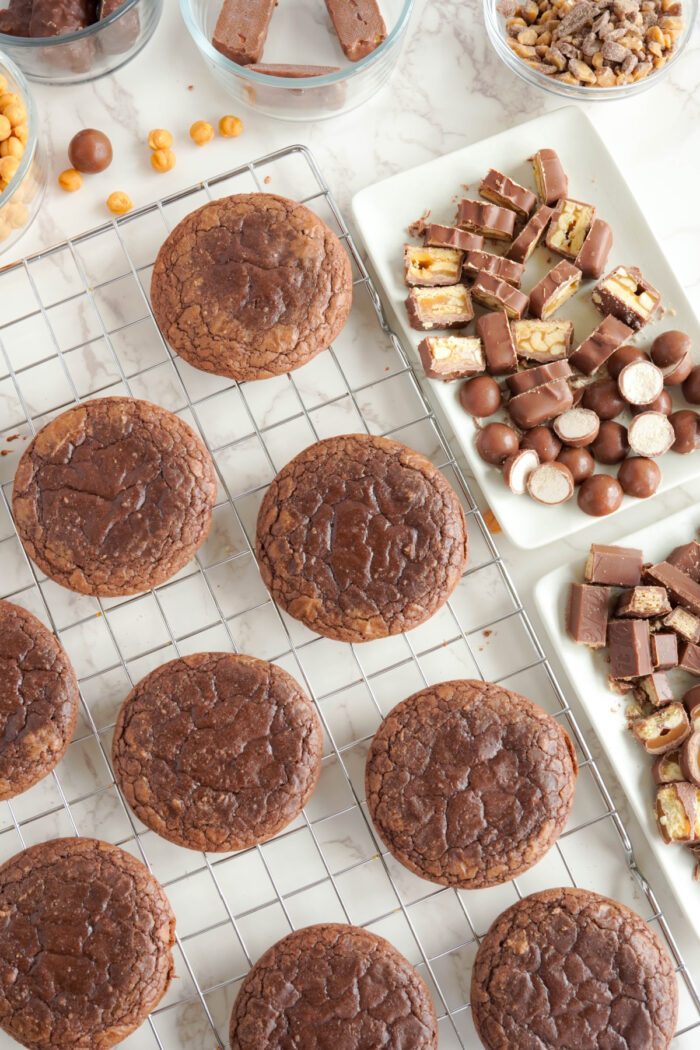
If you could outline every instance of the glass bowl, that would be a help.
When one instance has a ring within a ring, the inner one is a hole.
[[[663,67],[637,82],[607,88],[581,85],[570,85],[534,70],[512,51],[506,42],[505,19],[498,11],[499,0],[484,0],[484,15],[487,32],[492,45],[501,59],[512,71],[529,84],[555,95],[581,102],[592,102],[624,99],[640,94],[664,80],[677,65],[693,32],[698,12],[698,0],[682,0],[684,27],[670,59]]]
[[[119,69],[139,53],[154,33],[162,12],[163,0],[126,0],[121,6],[105,19],[79,31],[55,37],[25,38],[0,33],[0,50],[9,55],[30,80],[48,84],[72,84],[93,80]],[[0,9],[6,9],[9,0],[0,0]]]
[[[39,123],[37,110],[26,80],[22,73],[6,55],[0,52],[0,74],[6,78],[10,92],[19,94],[23,99],[27,112],[28,135],[24,153],[17,171],[8,186],[0,195],[0,254],[10,248],[22,235],[34,220],[41,204],[47,183],[48,169],[45,150],[39,136]]]
[[[366,102],[388,79],[396,65],[404,42],[415,0],[379,0],[388,34],[383,43],[370,54],[356,62],[350,62],[344,57],[321,0],[285,0],[274,10],[262,63],[309,64],[339,67],[337,72],[315,77],[290,78],[257,73],[234,62],[215,49],[211,41],[223,0],[180,0],[181,10],[186,26],[215,78],[234,99],[261,113],[288,120],[307,121],[323,119],[346,112]]]

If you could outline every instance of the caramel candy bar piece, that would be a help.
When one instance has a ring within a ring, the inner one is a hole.
[[[568,193],[568,180],[558,155],[553,149],[540,149],[531,159],[535,182],[539,198],[547,205],[555,204]]]
[[[424,242],[426,246],[451,248],[461,251],[482,250],[484,242],[484,237],[459,228],[436,224],[428,224],[424,233]]]
[[[611,620],[608,627],[608,642],[612,677],[625,679],[642,677],[653,673],[650,649],[650,634],[649,625],[646,620]]]
[[[426,247],[411,245],[404,245],[404,273],[405,283],[410,286],[431,287],[453,285],[458,283],[461,276],[463,253],[451,248]]]
[[[517,367],[517,357],[515,343],[507,314],[502,310],[483,314],[476,320],[476,332],[481,339],[484,351],[487,371],[492,375],[505,375],[514,371]]]
[[[513,395],[517,395],[535,387],[542,385],[554,380],[567,379],[573,374],[567,360],[560,360],[538,366],[524,369],[506,377],[506,384]]]
[[[480,338],[446,335],[425,338],[419,345],[418,349],[425,374],[429,379],[450,380],[468,377],[483,372],[485,367],[484,354]]]
[[[545,240],[546,246],[551,250],[572,260],[576,258],[582,247],[595,215],[595,206],[571,199],[563,199],[559,204],[552,218]]]
[[[479,250],[470,250],[465,253],[463,267],[465,274],[472,276],[482,272],[488,273],[512,285],[516,288],[520,288],[524,270],[524,266],[507,258]]]
[[[641,700],[649,702],[656,708],[661,707],[674,701],[674,695],[666,674],[662,672],[653,672],[653,673],[639,680],[637,686]]]
[[[9,7],[0,11],[0,32],[8,35],[20,37],[29,37],[33,0],[10,0]]]
[[[700,646],[694,644],[686,641],[681,647],[679,661],[679,668],[695,676],[700,676]]]
[[[681,782],[685,780],[680,767],[680,750],[673,750],[657,757],[654,762],[652,769],[652,774],[655,784],[660,785]]]
[[[696,582],[700,582],[700,543],[694,540],[677,547],[667,556],[666,561],[682,572],[689,576]]]
[[[656,586],[640,585],[626,591],[619,598],[616,610],[616,616],[648,619],[668,613],[671,609],[666,588]]]
[[[691,734],[684,742],[681,749],[680,762],[681,770],[687,780],[695,786],[700,788],[700,731],[694,730]]]
[[[614,316],[608,315],[604,319],[583,343],[571,354],[570,361],[573,366],[586,375],[593,375],[612,355],[629,338],[634,334],[632,329]]]
[[[556,320],[520,320],[513,323],[513,332],[518,356],[541,363],[546,363],[567,358],[573,341],[573,325],[571,321]]]
[[[688,712],[693,731],[700,730],[700,687],[696,685],[686,692],[683,697],[683,701]]]
[[[493,275],[483,271],[479,271],[470,291],[474,299],[490,309],[504,309],[509,318],[521,318],[528,306],[528,297],[508,283]]]
[[[511,240],[514,232],[516,215],[513,211],[490,203],[469,199],[464,199],[459,202],[457,220],[458,225],[471,232],[479,234],[487,238],[499,240]]]
[[[506,257],[522,264],[526,263],[539,243],[553,214],[553,208],[543,204],[533,215],[514,240],[506,252]]]
[[[29,37],[47,37],[64,35],[85,28],[91,24],[93,15],[92,0],[34,0],[29,25]]]
[[[643,552],[639,549],[593,544],[591,547],[584,571],[584,579],[590,583],[626,587],[634,587],[640,583],[643,564]]]
[[[654,755],[662,754],[679,748],[685,739],[690,735],[691,729],[688,717],[683,704],[678,701],[674,701],[645,718],[641,718],[634,721],[631,726],[632,733],[642,744],[647,752]]]
[[[545,320],[553,314],[578,291],[581,281],[581,271],[566,260],[562,260],[532,288],[529,299],[531,313],[534,317]]]
[[[490,169],[479,186],[479,192],[482,197],[496,204],[512,210],[523,219],[527,218],[533,210],[537,202],[535,194],[496,169]]]
[[[376,0],[326,0],[326,6],[342,49],[348,60],[355,62],[372,52],[384,41],[387,35],[386,26],[379,6]]]
[[[700,840],[700,791],[693,785],[686,783],[671,783],[658,788],[656,802],[656,813],[659,830],[666,844],[679,843],[693,843]]]
[[[212,41],[214,47],[232,61],[241,65],[246,65],[260,61],[273,12],[276,5],[276,0],[224,0],[215,28]]]
[[[595,288],[592,293],[592,300],[597,309],[604,315],[613,315],[635,331],[645,326],[660,308],[661,298],[659,293],[644,277],[638,268],[618,266],[605,277]]]
[[[573,403],[573,397],[570,388],[565,380],[556,380],[528,390],[512,398],[508,403],[507,408],[511,417],[518,427],[523,430],[528,430],[541,425],[555,418],[572,407]]]
[[[696,644],[700,644],[700,618],[690,611],[677,605],[665,618],[663,622],[664,626],[668,627],[684,640]]]
[[[409,320],[412,327],[418,330],[447,329],[464,327],[473,319],[474,313],[469,292],[462,283],[450,286],[435,288],[412,288],[406,303]]]
[[[671,632],[658,632],[651,635],[651,649],[652,661],[656,670],[668,670],[677,666],[679,657],[678,650],[678,643],[676,635]]]
[[[592,648],[602,648],[606,645],[609,602],[611,592],[610,588],[600,587],[576,583],[571,583],[566,618],[566,629],[571,638],[576,642],[587,645]]]
[[[291,79],[297,79],[309,77],[316,77],[331,74],[339,71],[339,67],[335,66],[292,64],[256,63],[248,66],[249,70],[263,75],[274,76]]]
[[[584,278],[599,279],[603,273],[613,244],[613,232],[609,224],[602,219],[596,218],[593,222],[581,248],[575,260],[575,264],[582,272]]]
[[[647,568],[647,575],[657,583],[666,588],[673,599],[681,606],[700,616],[700,585],[676,567],[667,562],[663,562]]]

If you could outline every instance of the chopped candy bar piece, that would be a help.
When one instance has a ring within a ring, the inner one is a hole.
[[[501,256],[479,250],[470,250],[465,253],[463,268],[466,275],[472,276],[477,274],[481,271],[488,273],[512,285],[516,288],[520,288],[524,269],[523,265]]]
[[[678,605],[667,615],[663,621],[664,626],[669,627],[684,640],[696,644],[700,643],[700,617]]]
[[[516,215],[514,211],[489,203],[464,198],[458,205],[457,224],[465,229],[491,239],[506,240],[511,240],[514,231]]]
[[[442,248],[404,245],[404,269],[405,283],[410,286],[434,287],[458,284],[460,280],[463,256],[462,252],[449,248]]]
[[[682,645],[679,660],[679,668],[695,676],[700,676],[700,646],[687,642]]]
[[[593,544],[591,547],[584,571],[585,582],[604,585],[611,585],[623,587],[634,587],[640,583],[643,564],[643,552],[639,549]]]
[[[459,228],[436,224],[428,224],[424,233],[424,242],[426,246],[435,247],[444,247],[456,249],[460,251],[479,250],[483,249],[484,237]]]
[[[549,249],[572,260],[576,258],[582,247],[595,215],[595,208],[591,205],[571,199],[563,199],[559,204],[553,216],[546,236],[545,243]]]
[[[651,674],[653,670],[650,649],[650,634],[649,625],[646,620],[628,620],[611,620],[608,627],[608,643],[610,655],[611,674],[613,678],[638,678]]]
[[[581,270],[584,278],[598,279],[603,274],[613,243],[613,236],[612,229],[608,223],[603,220],[596,218],[593,222],[575,261],[576,266]]]
[[[573,339],[574,330],[572,322],[560,320],[517,320],[512,326],[518,357],[545,363],[567,358]]]
[[[657,785],[667,784],[677,782],[683,782],[685,779],[680,768],[680,750],[674,750],[657,757],[652,768],[652,773],[654,781]]]
[[[496,204],[514,210],[521,218],[527,218],[534,208],[537,202],[536,194],[520,185],[504,174],[491,168],[479,186],[479,192],[482,197]]]
[[[659,830],[666,843],[694,843],[700,839],[700,791],[693,785],[686,783],[671,783],[658,788],[656,802],[656,813]]]
[[[515,423],[521,430],[528,430],[541,425],[555,418],[572,407],[573,397],[566,380],[554,380],[528,390],[511,398],[507,406],[508,412]]]
[[[418,348],[424,370],[426,376],[433,379],[448,380],[462,378],[483,372],[485,367],[484,354],[480,338],[447,335],[428,337],[421,342]]]
[[[567,379],[573,374],[567,360],[559,360],[539,366],[524,369],[506,378],[506,384],[513,395],[520,394],[527,390],[547,383],[553,380]]]
[[[571,583],[566,618],[567,631],[572,639],[578,643],[585,644],[592,648],[602,648],[606,645],[609,603],[611,592],[610,588],[593,586],[584,584]]]
[[[673,566],[683,572],[697,582],[700,582],[700,542],[693,540],[688,543],[677,547],[667,556],[666,561]]]
[[[434,288],[412,288],[406,303],[409,320],[412,327],[419,330],[445,329],[465,327],[473,318],[474,313],[469,292],[463,284]]]
[[[581,271],[566,260],[562,260],[559,264],[552,269],[544,278],[535,285],[530,294],[530,311],[533,316],[545,320],[553,314],[578,291],[581,280]]]
[[[684,742],[681,749],[680,762],[681,769],[687,781],[700,788],[700,731],[694,730],[691,734]]]
[[[213,34],[213,46],[232,61],[242,65],[259,62],[262,54],[276,0],[258,0],[252,3],[247,0],[224,0]]]
[[[667,670],[677,666],[679,657],[678,650],[678,644],[676,634],[669,632],[659,632],[651,634],[651,651],[653,664],[656,670]]]
[[[558,155],[553,149],[541,149],[531,157],[535,182],[539,198],[547,205],[555,204],[568,193],[568,180]]]
[[[679,604],[700,616],[700,584],[693,580],[679,569],[667,562],[662,562],[647,568],[647,575],[657,583],[666,588],[673,599]]]
[[[659,293],[643,276],[639,268],[618,266],[605,277],[592,292],[592,302],[602,314],[615,316],[635,331],[643,327],[660,310],[661,298]]]
[[[639,691],[641,699],[645,700],[652,704],[656,709],[674,701],[674,695],[666,674],[662,672],[655,672],[650,675],[644,677],[638,680],[637,687]]]
[[[528,297],[508,283],[489,273],[479,271],[470,292],[475,300],[490,309],[504,309],[509,318],[521,318],[528,306]]]
[[[682,703],[675,701],[661,708],[645,718],[635,720],[631,726],[632,733],[644,747],[647,752],[654,755],[662,754],[678,748],[690,734],[691,728],[687,713]]]
[[[573,366],[586,375],[593,375],[633,333],[632,329],[612,315],[608,315],[604,319],[590,335],[570,356],[570,361]]]
[[[387,37],[387,29],[377,0],[354,0],[350,3],[346,0],[326,0],[326,6],[342,49],[348,60],[355,62],[374,51]]]
[[[517,367],[517,357],[515,343],[507,314],[502,310],[482,314],[476,321],[476,334],[481,338],[484,350],[487,371],[492,375],[505,375],[514,371]]]
[[[507,257],[522,264],[526,263],[539,243],[553,214],[553,209],[546,205],[542,205],[523,228],[512,243],[506,253]]]
[[[616,610],[616,616],[648,619],[668,613],[671,608],[665,587],[641,585],[624,592],[619,599]]]

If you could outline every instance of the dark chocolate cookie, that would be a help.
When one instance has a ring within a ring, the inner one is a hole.
[[[489,1050],[630,1050],[666,1050],[672,1042],[677,1016],[677,986],[672,962],[653,930],[636,914],[618,902],[585,890],[562,888],[534,894],[516,903],[496,920],[481,944],[473,967],[471,999],[473,1021],[483,1046]]]
[[[310,797],[320,776],[323,745],[321,723],[311,702],[291,675],[277,666],[251,657],[224,653],[204,653],[177,659],[156,669],[135,686],[119,712],[113,740],[114,773],[126,799],[140,820],[161,836],[187,848],[218,852],[243,849],[267,840],[295,819]]]
[[[452,487],[426,457],[390,439],[355,434],[334,437],[312,445],[287,464],[273,481],[262,502],[257,525],[257,553],[263,580],[280,606],[317,633],[346,642],[362,642],[399,633],[427,621],[449,597],[459,580],[467,558],[467,532],[462,508]]]
[[[216,477],[211,457],[197,435],[179,417],[149,402],[119,397],[90,400],[66,411],[42,428],[22,455],[16,474],[13,493],[13,510],[18,532],[27,553],[50,578],[76,592],[103,596],[129,595],[157,586],[179,571],[193,556],[206,537],[216,496]]]
[[[167,990],[173,971],[172,949],[176,923],[163,889],[142,863],[119,848],[93,839],[71,838],[46,842],[21,852],[0,867],[0,1027],[29,1050],[104,1050],[121,1042],[143,1022]]]
[[[383,721],[372,742],[366,763],[366,792],[369,811],[379,833],[394,857],[419,876],[440,884],[473,889],[492,886],[508,881],[533,866],[552,846],[565,825],[573,800],[578,766],[569,737],[552,717],[526,698],[488,682],[462,680],[442,683],[420,691],[395,707]]]
[[[242,984],[232,1011],[230,1030],[230,1050],[285,1050],[294,1046],[304,1050],[378,1050],[434,1050],[438,1045],[437,1021],[427,988],[418,973],[388,941],[365,930],[350,925],[328,924],[301,928],[273,945],[254,966]]]
[[[232,196],[209,203],[183,219],[162,245],[154,268],[151,290],[152,303],[157,322],[172,348],[192,366],[241,381],[261,379],[295,370],[329,346],[345,325],[352,301],[352,274],[348,256],[335,234],[307,207],[276,195],[257,193]]]
[[[33,615],[20,606],[0,600],[0,800],[10,798],[27,789],[48,774],[62,758],[73,735],[78,712],[79,694],[76,677],[69,660],[58,639]]]

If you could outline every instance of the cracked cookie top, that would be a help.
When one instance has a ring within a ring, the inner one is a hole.
[[[504,883],[533,866],[555,842],[565,824],[573,802],[577,765],[571,740],[554,719],[528,699],[493,684],[459,679],[429,687],[398,704],[382,722],[371,744],[366,763],[366,796],[373,822],[392,854],[414,873],[436,883],[474,889]]]
[[[13,492],[13,512],[19,535],[28,554],[51,579],[76,592],[103,596],[129,595],[157,586],[179,571],[192,557],[208,533],[216,492],[216,476],[210,454],[191,428],[177,416],[149,402],[120,397],[91,400],[66,411],[42,428],[27,448],[18,465]]]
[[[671,959],[651,927],[626,906],[587,890],[564,888],[536,893],[516,903],[496,920],[481,944],[472,970],[471,1012],[477,1032],[486,1050],[638,1050],[666,1050],[671,1045],[677,1017],[677,984]]]
[[[202,653],[172,661],[151,672],[133,689],[120,710],[113,738],[113,764],[116,778],[127,801],[141,821],[164,838],[188,848],[216,852],[244,849],[270,838],[295,819],[312,794],[320,774],[323,744],[321,723],[312,704],[293,677],[279,667],[251,657],[226,653]]]
[[[434,1050],[438,1047],[437,1021],[427,988],[418,973],[388,941],[366,930],[347,925],[331,924],[301,928],[273,945],[252,968],[241,987],[233,1009],[230,1027],[230,1050],[285,1050],[292,1047],[314,1050],[336,1047],[341,1050]]]
[[[93,839],[71,838],[46,842],[23,851],[0,867],[0,1026],[23,1046],[35,1050],[104,1050],[122,1041],[141,1024],[165,993],[173,973],[172,949],[176,922],[162,888],[141,862],[117,847]]]
[[[152,278],[151,295],[156,321],[173,349],[194,367],[242,381],[266,378],[296,369],[329,346],[345,325],[352,302],[352,274],[348,256],[334,232],[305,206],[273,194],[257,193],[231,196],[207,204],[180,221],[159,250]]]
[[[72,737],[76,723],[79,700],[77,680],[69,660],[59,641],[36,617],[20,606],[0,600],[0,800],[10,798],[27,789],[51,771],[61,759]]]
[[[330,438],[309,447],[286,465],[273,481],[262,502],[257,525],[257,553],[263,580],[278,604],[317,633],[346,642],[361,642],[406,631],[426,621],[449,597],[459,580],[467,558],[467,532],[461,505],[449,483],[427,458],[403,445],[385,438],[353,434]]]

